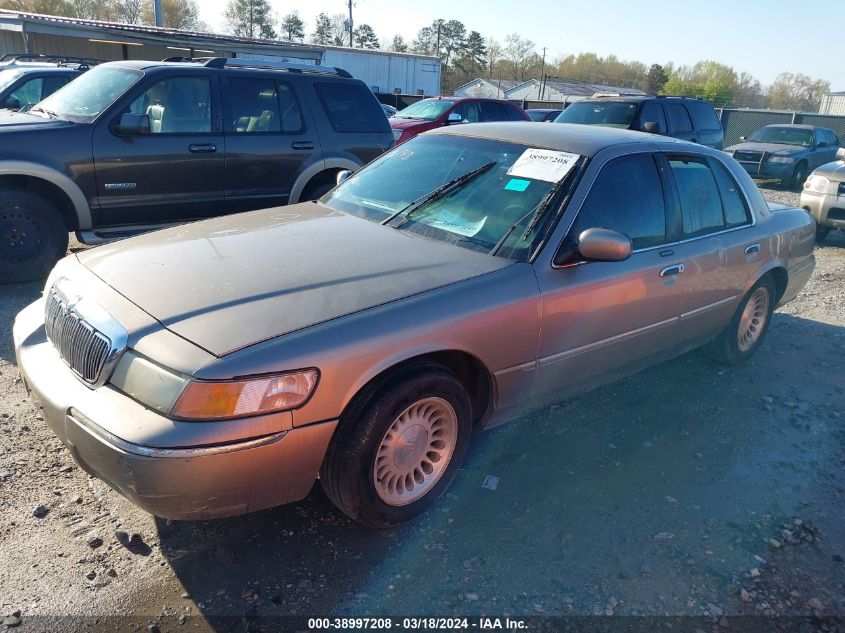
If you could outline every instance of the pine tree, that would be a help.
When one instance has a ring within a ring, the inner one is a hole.
[[[397,34],[393,38],[392,42],[389,48],[389,50],[396,52],[408,52],[408,46],[402,36]]]
[[[272,39],[277,37],[273,24],[272,9],[268,0],[230,0],[225,14],[228,30],[234,35],[242,37]]]
[[[301,41],[304,37],[304,22],[299,16],[298,11],[294,11],[282,18],[281,25],[281,34],[289,41]]]
[[[331,45],[333,40],[333,32],[331,19],[329,17],[326,13],[321,13],[316,17],[315,30],[311,38],[312,43],[320,45]]]
[[[359,48],[376,49],[381,48],[377,37],[371,26],[367,24],[363,24],[354,30],[353,37],[354,44]]]

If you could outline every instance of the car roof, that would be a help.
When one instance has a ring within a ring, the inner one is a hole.
[[[530,108],[525,110],[527,111],[525,112],[537,112],[546,113],[551,112],[560,111],[563,109],[561,108]]]
[[[824,128],[819,126],[815,126],[807,124],[771,124],[762,127],[771,128],[786,128],[803,129],[810,130],[821,129],[826,130],[829,128]]]
[[[46,65],[32,66],[13,65],[6,67],[0,67],[0,71],[17,71],[21,75],[30,73],[49,74],[62,74],[71,73],[75,74],[81,72],[79,69],[71,67],[62,67]]]
[[[702,146],[681,140],[662,136],[656,139],[654,134],[599,126],[571,124],[558,124],[538,126],[527,122],[488,122],[486,123],[464,124],[440,128],[424,133],[428,135],[441,135],[473,137],[514,143],[561,151],[573,152],[583,156],[593,156],[607,147],[622,144],[640,144],[654,146],[657,141],[677,143],[701,150]]]

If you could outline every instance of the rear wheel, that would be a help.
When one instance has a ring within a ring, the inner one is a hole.
[[[816,242],[819,243],[823,242],[827,237],[831,231],[831,227],[821,225],[817,223],[816,228]]]
[[[0,192],[0,282],[15,283],[34,281],[44,278],[59,258],[65,254],[68,244],[68,230],[58,210],[51,201],[36,193],[27,190],[7,189]]]
[[[710,348],[711,355],[718,361],[727,365],[737,365],[746,361],[756,352],[768,328],[774,308],[776,287],[772,278],[768,273],[758,281],[745,296],[736,311],[730,323],[713,343]]]
[[[401,374],[376,385],[364,402],[352,407],[342,418],[328,451],[320,473],[321,483],[327,495],[339,509],[356,521],[372,527],[388,527],[410,520],[423,512],[445,492],[456,475],[468,447],[472,430],[472,416],[469,396],[457,377],[440,365],[426,362],[404,369]]]

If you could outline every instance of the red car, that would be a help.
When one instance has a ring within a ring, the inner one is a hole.
[[[393,133],[395,144],[404,142],[425,131],[446,125],[463,123],[505,121],[531,121],[530,117],[520,106],[503,100],[453,97],[435,97],[421,100],[402,110],[389,119]]]

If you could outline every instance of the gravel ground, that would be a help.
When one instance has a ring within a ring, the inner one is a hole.
[[[16,370],[9,325],[0,334],[0,621],[29,630],[59,628],[45,616],[86,616],[60,622],[64,630],[114,627],[110,615],[134,616],[133,627],[142,629],[245,630],[254,616],[289,614],[332,615],[506,614],[697,615],[725,627],[739,615],[799,615],[809,627],[826,616],[845,616],[845,444],[842,370],[845,347],[845,234],[834,234],[817,251],[817,272],[799,298],[776,313],[766,340],[750,365],[727,370],[696,352],[476,437],[467,464],[446,499],[413,525],[377,533],[360,528],[335,511],[317,486],[303,502],[238,518],[211,522],[171,523],[149,516],[76,467],[70,455],[30,407]],[[15,313],[40,293],[37,284],[0,289],[0,323],[10,324]],[[795,205],[796,193],[766,189],[765,195]],[[480,486],[487,474],[499,478],[495,490]]]

